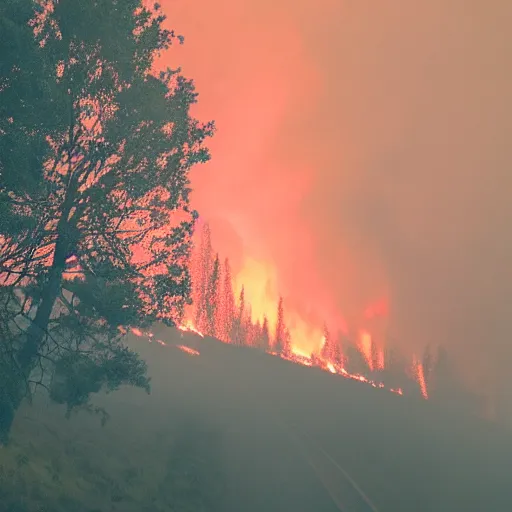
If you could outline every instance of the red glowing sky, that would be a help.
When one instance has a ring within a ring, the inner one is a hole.
[[[389,297],[391,335],[402,342],[418,346],[431,340],[452,344],[466,363],[493,370],[512,353],[509,335],[512,245],[511,157],[508,141],[512,116],[510,65],[512,46],[507,23],[512,17],[512,4],[506,0],[432,0],[428,2],[392,1],[298,0],[162,0],[169,26],[185,36],[185,44],[162,57],[165,64],[182,67],[185,74],[195,79],[200,96],[196,113],[202,120],[215,119],[219,130],[211,144],[213,161],[193,171],[194,204],[211,224],[215,248],[230,259],[249,287],[256,310],[262,295],[277,299],[278,289],[286,298],[288,310],[317,328],[324,321],[340,325],[342,312],[351,323],[370,303]]]

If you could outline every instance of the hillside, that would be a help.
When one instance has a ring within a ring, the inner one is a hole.
[[[63,410],[38,398],[34,407],[25,406],[16,421],[12,445],[0,451],[0,507],[7,511],[157,511],[162,510],[196,511],[279,510],[293,502],[295,511],[331,512],[333,506],[321,484],[302,461],[302,456],[277,425],[281,422],[296,426],[313,437],[357,481],[381,512],[507,511],[512,495],[507,485],[511,473],[512,447],[506,433],[477,420],[434,409],[429,403],[402,397],[311,368],[303,367],[250,349],[234,347],[209,339],[158,327],[154,337],[165,341],[168,346],[130,335],[126,339],[148,362],[153,383],[151,396],[130,388],[94,400],[96,405],[106,407],[111,417],[102,429],[99,417],[82,412],[66,421]],[[181,343],[200,352],[193,356],[175,347]]]

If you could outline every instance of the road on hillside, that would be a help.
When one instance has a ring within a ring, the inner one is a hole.
[[[481,432],[478,422],[464,430],[441,414],[428,414],[414,404],[352,382],[337,381],[322,373],[299,367],[261,353],[244,350],[207,340],[178,335],[169,338],[169,344],[185,344],[201,353],[195,356],[178,349],[165,349],[156,344],[141,345],[151,359],[155,385],[151,400],[156,404],[170,403],[176,411],[176,417],[191,416],[218,432],[222,448],[213,469],[222,474],[227,488],[225,504],[215,509],[221,512],[302,512],[395,512],[399,510],[420,512],[489,511],[510,510],[510,462],[508,437],[500,436],[495,442],[487,428]],[[472,449],[471,442],[482,444],[481,449]]]
[[[262,417],[260,422],[254,417],[246,417],[235,420],[225,432],[224,443],[225,463],[224,468],[227,486],[226,501],[222,509],[227,512],[280,512],[284,511],[303,512],[379,512],[366,495],[343,469],[340,463],[331,458],[322,448],[295,426],[291,426],[278,417],[271,423],[268,417]]]
[[[380,512],[371,499],[341,464],[321,446],[319,442],[302,428],[278,419],[279,424],[296,446],[298,451],[312,469],[339,510],[346,512]]]
[[[222,455],[218,470],[223,473],[225,484],[225,495],[219,508],[223,512],[381,512],[343,467],[343,463],[330,455],[300,421],[293,421],[269,401],[265,393],[258,392],[252,395],[247,383],[241,376],[225,377],[226,368],[211,371],[216,362],[213,358],[193,357],[188,359],[187,378],[182,381],[178,391],[182,399],[204,415],[204,421],[209,422],[214,418],[215,428],[221,433]],[[234,380],[239,385],[233,386]]]

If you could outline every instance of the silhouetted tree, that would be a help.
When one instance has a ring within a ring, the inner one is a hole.
[[[291,334],[288,328],[286,326],[284,330],[283,341],[283,347],[281,352],[282,354],[287,356],[291,355],[292,351],[292,341]]]
[[[396,346],[393,346],[393,341],[388,341],[386,344],[386,348],[384,353],[385,361],[385,365],[384,376],[386,384],[391,387],[405,389],[411,386],[410,378],[407,374],[407,362],[402,353]]]
[[[432,383],[432,372],[435,365],[435,357],[433,353],[433,350],[430,344],[426,344],[424,351],[422,361],[424,372],[425,380],[429,388]]]
[[[219,338],[226,342],[230,341],[233,330],[233,324],[235,313],[235,303],[232,280],[231,270],[229,261],[226,257],[223,267],[222,291],[221,291],[219,308],[217,332]]]
[[[201,231],[200,245],[197,260],[197,275],[195,276],[197,289],[194,294],[195,307],[196,311],[195,316],[195,323],[200,330],[206,330],[208,326],[207,300],[208,296],[210,280],[213,268],[213,253],[211,239],[211,231],[208,223],[203,223]]]
[[[255,325],[252,321],[252,307],[250,303],[246,303],[245,310],[243,315],[242,324],[242,332],[244,333],[244,337],[243,344],[249,346],[255,346],[258,333]]]
[[[261,348],[262,326],[261,322],[258,319],[253,325],[253,334],[254,338],[253,341],[253,346],[256,348]]]
[[[442,404],[451,409],[455,409],[474,412],[480,405],[478,399],[462,381],[457,368],[453,359],[445,347],[439,346],[431,372],[428,386],[430,399]]]
[[[260,348],[265,351],[268,351],[270,348],[270,337],[268,320],[266,316],[265,316],[262,323],[260,341]]]
[[[189,168],[209,158],[203,142],[214,131],[211,123],[203,126],[190,116],[190,106],[197,100],[193,84],[176,70],[167,70],[155,76],[152,72],[155,56],[170,46],[176,36],[163,28],[164,19],[157,4],[148,8],[142,0],[52,1],[52,9],[44,11],[44,2],[18,0],[0,3],[0,269],[5,287],[0,292],[14,305],[0,312],[6,336],[1,341],[2,366],[10,369],[0,377],[10,381],[0,384],[1,439],[6,440],[16,410],[33,384],[65,383],[65,391],[52,389],[52,397],[72,407],[86,403],[91,392],[127,383],[148,387],[144,363],[120,343],[117,326],[125,324],[144,326],[163,316],[173,324],[190,300],[190,281],[187,264],[196,212],[189,208]],[[68,260],[78,261],[79,279],[66,279]],[[8,321],[13,309],[19,312]]]
[[[206,315],[207,323],[205,332],[209,335],[215,337],[217,336],[216,325],[217,327],[216,315],[217,315],[220,298],[220,292],[219,288],[220,278],[220,262],[218,254],[217,254],[214,261],[211,274],[209,280],[205,302]]]
[[[285,347],[285,331],[284,314],[283,299],[281,296],[278,303],[276,327],[273,346],[272,348],[275,353],[281,354]]]
[[[243,285],[239,297],[238,305],[238,310],[233,322],[232,333],[232,339],[234,344],[239,345],[243,345],[245,342],[244,321],[245,305],[245,291]]]
[[[339,366],[343,366],[344,363],[342,349],[339,341],[339,337],[335,338],[337,339],[333,339],[333,343],[332,360],[333,363]]]
[[[335,348],[336,344],[329,331],[326,324],[324,324],[323,331],[323,344],[321,348],[320,355],[323,359],[330,362],[334,362],[335,354]]]
[[[374,371],[382,372],[385,367],[385,353],[382,344],[378,342],[374,336],[372,336],[371,352],[372,362],[372,367]]]
[[[346,357],[346,368],[350,373],[361,374],[366,374],[368,367],[365,359],[358,348],[352,344],[348,344],[345,351]]]

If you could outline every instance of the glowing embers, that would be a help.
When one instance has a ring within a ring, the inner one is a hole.
[[[204,334],[197,329],[193,324],[192,321],[188,320],[185,324],[179,326],[178,329],[183,332],[187,332],[194,333],[198,335],[203,338],[204,338]]]
[[[187,346],[183,345],[177,345],[176,348],[191,356],[199,356],[200,354],[201,353],[197,350]]]

